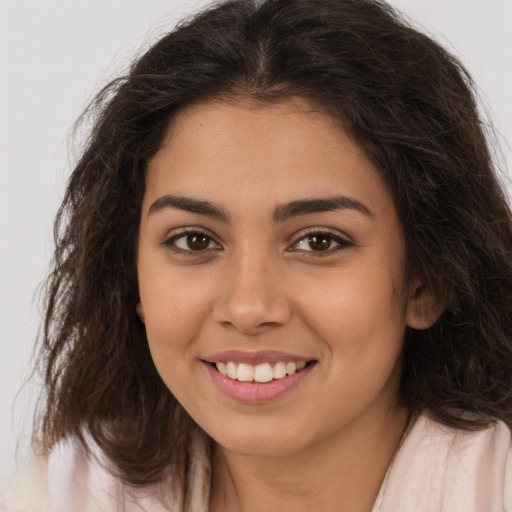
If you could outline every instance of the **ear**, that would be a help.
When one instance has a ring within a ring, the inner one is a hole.
[[[136,305],[136,312],[139,319],[144,325],[145,322],[145,318],[143,309],[142,305],[140,301],[138,301]]]
[[[408,300],[406,318],[406,322],[409,327],[418,330],[423,330],[428,328],[433,325],[443,312],[445,308],[444,302],[436,297],[430,289],[425,286],[421,280],[417,279],[410,284],[408,291]]]

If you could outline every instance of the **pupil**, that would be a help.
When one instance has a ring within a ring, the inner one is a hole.
[[[192,234],[187,237],[187,243],[188,247],[192,250],[198,251],[199,250],[203,250],[207,248],[209,244],[209,240],[207,236],[203,234]]]
[[[309,237],[309,244],[311,248],[312,249],[316,251],[324,251],[328,249],[329,249],[331,242],[331,238],[327,236],[320,235],[317,235]]]

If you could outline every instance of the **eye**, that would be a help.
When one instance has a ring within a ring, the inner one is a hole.
[[[190,229],[171,236],[166,239],[163,244],[165,246],[176,252],[183,253],[195,253],[206,252],[212,250],[217,250],[221,249],[220,245],[214,241],[212,237],[205,232],[194,229]]]
[[[300,238],[295,242],[289,250],[294,251],[308,252],[316,256],[325,256],[330,255],[350,246],[353,246],[353,243],[339,233],[328,230],[315,230],[307,233],[303,236],[299,233]]]

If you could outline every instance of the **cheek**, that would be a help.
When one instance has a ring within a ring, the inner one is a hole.
[[[379,396],[386,395],[391,403],[395,403],[400,375],[400,357],[405,329],[405,308],[401,297],[389,275],[377,275],[371,272],[351,272],[338,280],[330,279],[329,294],[319,282],[309,284],[309,294],[302,296],[301,315],[310,330],[320,338],[325,349],[323,353],[326,359],[321,367],[323,372],[322,379],[332,402],[343,404],[333,416],[332,422],[345,422],[358,415]],[[319,418],[325,412],[326,400],[316,403]]]
[[[378,272],[370,266],[361,271],[355,270],[334,272],[326,282],[315,280],[302,284],[300,288],[309,292],[298,292],[296,303],[302,318],[330,347],[332,351],[350,354],[357,354],[368,351],[379,351],[395,350],[397,345],[401,345],[405,329],[405,316],[406,310],[400,291],[400,285],[395,285],[398,280],[388,273]]]
[[[160,295],[160,301],[152,297],[145,304],[145,321],[146,333],[151,356],[158,373],[166,386],[186,408],[188,403],[182,398],[202,392],[196,386],[195,380],[190,378],[194,360],[194,345],[193,340],[197,339],[207,309],[202,306],[196,294],[188,293],[180,293],[178,288],[173,288]]]
[[[189,345],[197,336],[210,309],[211,299],[209,292],[211,288],[203,285],[199,282],[194,284],[180,274],[160,272],[139,272],[140,297],[144,312],[146,332],[151,353],[159,371],[161,366],[169,366],[178,360],[187,357]]]

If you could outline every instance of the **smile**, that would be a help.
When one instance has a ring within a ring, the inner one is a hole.
[[[305,379],[317,365],[318,361],[313,359],[307,360],[275,352],[253,354],[241,353],[232,351],[202,362],[214,385],[227,397],[243,404],[252,405],[271,403],[291,392]]]
[[[265,363],[254,365],[242,363],[237,363],[233,361],[215,362],[214,364],[217,370],[224,376],[230,379],[242,382],[248,382],[265,383],[281,379],[294,374],[305,367],[307,363],[306,361],[294,362],[285,362]]]

